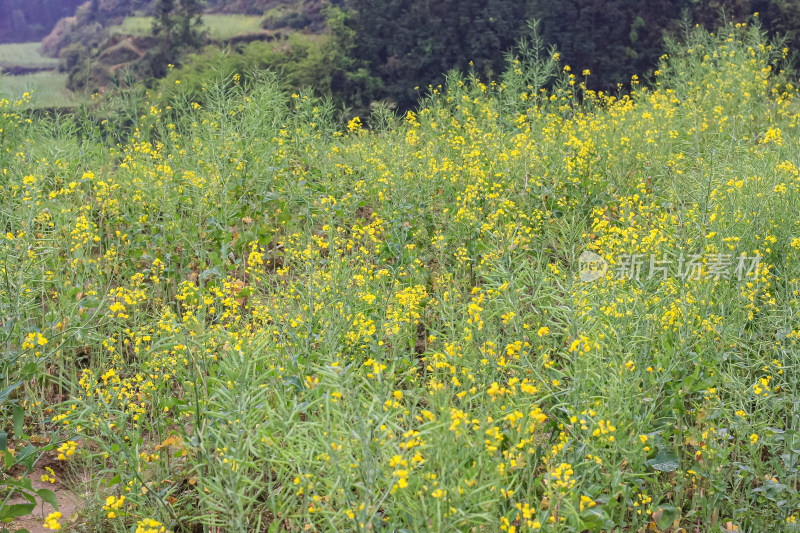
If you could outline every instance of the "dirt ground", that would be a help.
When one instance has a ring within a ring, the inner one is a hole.
[[[57,483],[53,484],[40,481],[41,473],[34,472],[31,476],[33,488],[38,490],[44,488],[54,491],[57,497],[60,511],[62,515],[61,522],[62,527],[61,531],[67,532],[71,531],[71,525],[77,517],[77,512],[80,508],[81,502],[78,497],[63,486]],[[5,526],[12,532],[22,528],[26,529],[31,533],[47,533],[53,530],[43,528],[45,517],[55,510],[49,503],[42,502],[37,496],[37,506],[33,513],[27,516],[15,519],[13,523]],[[29,502],[20,497],[14,497],[9,503],[13,504]]]

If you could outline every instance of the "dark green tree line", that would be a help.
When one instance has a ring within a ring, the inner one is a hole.
[[[388,0],[376,2],[369,0],[352,0],[347,4],[353,11],[349,24],[355,32],[355,52],[358,58],[364,60],[373,74],[382,80],[386,96],[396,101],[403,108],[416,103],[418,96],[428,85],[442,83],[444,73],[455,67],[466,70],[471,65],[481,77],[495,77],[503,70],[504,54],[524,32],[526,19],[532,15],[530,3],[511,0]]]
[[[800,3],[796,0],[545,0],[440,0],[349,0],[346,4],[350,10],[349,25],[355,33],[354,57],[367,65],[371,74],[380,79],[383,85],[382,95],[395,100],[402,109],[413,106],[428,84],[440,84],[444,73],[453,68],[468,69],[471,61],[477,74],[483,79],[495,78],[504,68],[503,55],[526,30],[526,18],[538,18],[544,41],[557,45],[564,63],[570,65],[579,74],[585,69],[590,70],[589,86],[596,89],[614,90],[618,83],[628,82],[633,74],[646,75],[652,71],[663,50],[664,37],[669,34],[680,40],[684,21],[713,28],[726,21],[745,21],[758,11],[758,20],[769,33],[786,35],[791,48],[800,49]]]
[[[202,43],[202,8],[198,0],[156,0],[155,5],[152,32],[157,41],[157,45],[151,53],[149,62],[152,76],[159,78],[164,77],[168,71],[169,65],[178,63],[181,56],[187,51],[199,47]]]

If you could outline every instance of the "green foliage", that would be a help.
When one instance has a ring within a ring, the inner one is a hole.
[[[579,71],[589,70],[593,73],[588,85],[593,89],[616,90],[618,82],[625,84],[635,75],[650,75],[663,51],[665,36],[684,36],[682,28],[684,17],[707,28],[729,21],[744,21],[757,11],[764,28],[774,34],[785,34],[794,50],[800,43],[800,4],[787,0],[729,0],[717,1],[669,0],[661,2],[643,2],[639,0],[527,0],[523,2],[442,2],[383,0],[379,2],[352,0],[346,4],[352,11],[347,23],[355,32],[355,46],[350,52],[353,58],[363,62],[371,74],[382,81],[381,95],[395,100],[403,109],[413,106],[430,85],[435,87],[443,81],[443,73],[455,68],[465,73],[471,60],[478,76],[485,80],[497,79],[502,67],[503,56],[525,31],[524,20],[529,17],[539,20],[542,40],[558,47],[564,62]]]
[[[537,102],[542,98],[548,96],[546,90],[559,75],[559,64],[557,60],[555,47],[551,46],[548,51],[539,32],[539,21],[532,21],[528,23],[529,35],[520,39],[514,51],[509,53],[507,57],[508,70],[500,77],[503,84],[506,88],[511,100],[509,104],[515,109],[522,110],[530,106],[530,102]],[[524,99],[519,97],[526,94]]]
[[[186,57],[184,65],[169,72],[161,84],[163,102],[172,102],[182,98],[203,104],[206,99],[206,89],[217,84],[232,85],[240,82],[250,88],[262,71],[269,70],[277,74],[287,90],[299,92],[318,89],[323,95],[331,83],[332,69],[326,60],[329,38],[325,36],[293,34],[286,41],[266,42],[255,42],[222,50],[211,45],[201,54],[193,54]]]
[[[796,54],[800,47],[800,3],[790,0],[751,0],[746,16],[756,12],[759,12],[759,19],[762,23],[765,29],[776,35],[780,35],[786,38],[788,47]]]
[[[493,85],[477,65],[466,76],[452,69],[415,111],[395,116],[388,101],[374,106],[368,118],[343,121],[331,99],[314,97],[305,84],[352,74],[362,73],[348,12],[330,10],[332,33],[195,54],[148,92],[129,72],[112,97],[64,117],[25,115],[19,103],[0,100],[0,348],[0,445],[10,487],[33,497],[26,481],[38,455],[62,453],[67,464],[58,482],[81,486],[88,501],[77,529],[123,533],[140,529],[254,531],[594,531],[793,531],[800,516],[800,319],[796,312],[800,290],[800,132],[797,87],[784,71],[788,55],[755,24],[726,26],[714,35],[689,27],[680,46],[670,42],[651,84],[634,83],[631,94],[598,94],[533,30],[507,56],[508,68]],[[694,274],[628,277],[619,271],[627,257],[680,259],[702,257]],[[761,266],[739,278],[710,275],[713,257],[760,254]],[[588,283],[581,277],[580,258],[589,250],[607,262],[608,274]],[[623,30],[630,42],[644,40],[645,16]],[[266,59],[291,81],[262,71]],[[29,511],[25,502],[0,517]]]
[[[234,76],[238,74],[240,82],[249,88],[259,71],[267,69],[277,74],[286,90],[293,92],[312,92],[324,97],[330,97],[339,104],[348,106],[356,112],[366,111],[372,101],[380,97],[380,80],[370,75],[363,63],[353,58],[351,53],[355,45],[355,32],[346,25],[348,14],[337,8],[327,10],[330,32],[322,35],[299,33],[289,34],[288,38],[266,42],[261,41],[230,46],[226,50],[208,46],[202,54],[192,54],[185,58],[184,65],[170,72],[161,84],[162,102],[171,102],[177,99],[188,99],[202,104],[206,98],[204,88],[215,83],[234,84]]]
[[[298,6],[279,5],[265,12],[261,27],[268,29],[290,28],[296,30],[302,30],[311,24],[311,18]]]
[[[640,2],[636,0],[568,0],[556,3],[535,0],[533,9],[536,17],[540,18],[543,37],[546,41],[557,45],[565,63],[580,71],[588,68],[592,74],[591,87],[609,90],[614,88],[618,82],[627,83],[633,74],[647,74],[663,51],[663,32],[673,32],[679,29],[681,10],[691,4],[690,0],[671,0],[664,2]]]
[[[358,47],[358,33],[351,26],[351,14],[337,7],[332,6],[325,11],[332,39],[331,45],[326,51],[325,63],[331,68],[331,80],[330,91],[335,97],[358,110],[363,111],[373,101],[386,95],[381,78],[370,71],[368,62],[360,58],[356,51]]]
[[[151,32],[156,41],[156,47],[149,52],[148,62],[152,76],[159,78],[164,77],[170,65],[177,62],[181,49],[181,44],[176,34],[176,25],[181,23],[177,18],[175,12],[176,8],[175,0],[156,0]]]
[[[395,101],[401,108],[406,109],[416,104],[420,95],[425,93],[429,84],[435,86],[443,82],[443,74],[453,68],[465,70],[472,64],[478,75],[484,79],[496,78],[503,69],[505,54],[525,32],[525,21],[531,14],[530,3],[505,0],[488,2],[476,0],[462,1],[448,0],[436,2],[420,1],[405,2],[394,0],[375,2],[364,0],[353,0],[347,3],[353,11],[346,24],[354,31],[353,57],[364,62],[372,75],[382,80],[385,95]]]
[[[593,75],[590,85],[597,89],[613,90],[619,82],[626,83],[632,76],[652,73],[658,58],[664,51],[664,37],[684,39],[683,20],[709,28],[732,21],[744,22],[757,12],[764,28],[774,34],[787,35],[793,49],[797,49],[800,24],[800,3],[784,0],[728,0],[716,1],[670,0],[655,2],[641,2],[637,0],[567,0],[555,3],[544,0],[533,0],[532,11],[534,16],[542,21],[542,34],[545,41],[557,45],[566,63],[579,70],[590,69]]]
[[[364,120],[341,121],[332,102],[301,89],[317,68],[321,79],[359,65],[329,54],[328,39],[341,39],[341,51],[352,45],[345,12],[331,11],[337,33],[196,54],[149,93],[129,74],[111,100],[83,107],[70,117],[26,121],[17,104],[2,101],[0,168],[0,311],[3,358],[0,362],[0,449],[14,445],[21,473],[60,442],[69,465],[58,481],[86,488],[85,530],[122,532],[141,529],[254,531],[353,530],[454,531],[511,529],[522,531],[791,530],[798,517],[800,321],[795,312],[800,286],[800,171],[796,89],[781,71],[787,61],[779,43],[768,43],[757,26],[726,27],[716,35],[692,28],[681,46],[671,44],[652,85],[618,97],[591,92],[533,30],[508,56],[509,68],[495,85],[451,70],[441,91],[426,95],[421,108],[399,119],[383,102]],[[589,249],[619,266],[626,254],[762,254],[764,268],[741,279],[622,278],[617,270],[589,285],[579,278],[579,256]],[[275,73],[259,73],[265,56],[298,86],[286,91]],[[34,497],[26,481],[6,476],[7,486]]]
[[[202,8],[199,0],[179,0],[176,10],[177,24],[176,30],[178,40],[180,46],[187,47],[191,49],[201,45],[203,42],[203,31]]]
[[[154,80],[162,78],[170,71],[168,65],[181,65],[192,54],[197,55],[207,42],[260,41],[270,42],[283,37],[280,33],[274,34],[261,29],[261,17],[237,14],[212,14],[200,16],[197,5],[190,5],[191,1],[177,2],[167,0],[156,5],[156,16],[129,16],[108,27],[95,28],[96,32],[84,42],[77,31],[68,34],[69,38],[65,40],[77,39],[82,42],[65,46],[61,53],[63,70],[70,74],[70,87],[74,89],[87,89],[108,88],[118,76],[118,70],[132,71],[141,80],[150,86]],[[294,47],[289,53],[298,53],[301,60],[306,56]],[[268,54],[259,64],[265,65],[273,56]],[[306,67],[301,64],[288,68],[301,71]],[[128,56],[116,55],[117,50]],[[284,66],[286,62],[281,60],[279,65]]]

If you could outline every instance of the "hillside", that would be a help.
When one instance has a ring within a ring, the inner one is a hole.
[[[188,42],[180,42],[174,37],[154,35],[156,3],[147,1],[130,3],[119,0],[98,0],[80,5],[74,16],[62,19],[48,36],[43,39],[42,50],[47,55],[60,58],[60,70],[69,74],[68,86],[75,91],[101,92],[118,83],[122,72],[150,85],[166,75],[169,64],[180,65],[192,54],[215,54],[214,50],[205,46],[225,48],[232,45],[234,53],[242,53],[240,46],[255,42],[268,42],[284,40],[293,33],[319,33],[326,29],[325,18],[321,10],[324,4],[316,1],[271,2],[259,15],[236,13],[236,9],[246,12],[254,12],[243,5],[234,6],[223,3],[205,5],[202,21],[196,20],[191,23],[196,33]],[[171,4],[170,24],[177,24],[180,17],[181,3]]]
[[[85,0],[5,0],[0,3],[0,44],[14,42],[30,42],[40,40],[49,33],[61,18],[71,16],[75,13],[75,9]]]

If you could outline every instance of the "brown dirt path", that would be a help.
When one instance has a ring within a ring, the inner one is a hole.
[[[77,518],[77,512],[81,507],[81,499],[62,485],[43,482],[38,480],[36,472],[31,474],[33,488],[38,490],[44,488],[54,491],[57,497],[59,505],[59,511],[62,515],[61,522],[62,527],[61,531],[68,532],[72,530],[71,526]],[[6,526],[12,532],[20,528],[25,528],[31,533],[49,533],[53,530],[43,528],[45,517],[55,510],[50,504],[43,502],[37,497],[37,506],[33,513],[27,516],[15,519],[13,523]],[[29,503],[21,497],[14,497],[9,503],[13,504],[20,503]]]

